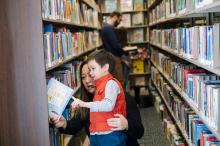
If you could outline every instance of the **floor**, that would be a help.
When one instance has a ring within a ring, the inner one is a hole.
[[[167,139],[163,130],[163,127],[160,121],[160,115],[158,114],[153,106],[147,107],[141,107],[140,109],[142,120],[143,126],[144,124],[145,131],[144,135],[139,141],[140,146],[169,146],[169,143]]]

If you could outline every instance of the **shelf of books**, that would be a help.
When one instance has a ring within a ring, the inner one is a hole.
[[[215,135],[216,139],[220,139],[220,134],[218,128],[216,127],[219,123],[218,117],[218,105],[213,105],[215,100],[217,104],[219,104],[218,100],[216,98],[220,97],[218,96],[220,95],[215,96],[211,95],[212,91],[207,91],[209,81],[207,80],[212,79],[217,79],[215,80],[216,82],[219,77],[217,75],[211,74],[205,74],[204,70],[200,69],[192,69],[197,67],[191,64],[186,64],[184,67],[184,64],[173,64],[178,66],[179,67],[174,74],[178,74],[175,79],[174,75],[169,75],[172,74],[169,67],[167,69],[165,66],[163,70],[162,68],[163,64],[171,58],[168,57],[163,54],[153,51],[152,53],[154,57],[152,59],[153,68],[152,71],[155,70],[161,75],[172,88],[173,89],[182,97],[187,104],[196,114],[201,122],[203,122],[205,126],[206,127]],[[193,82],[194,83],[190,84],[191,80],[189,80],[190,76],[191,75],[198,79],[197,80],[193,78]],[[206,92],[210,93],[209,96],[205,95]],[[192,73],[194,70],[194,75],[190,74],[190,70]],[[210,86],[214,89],[217,89],[213,86]],[[185,77],[187,73],[188,77],[189,78],[186,77],[185,79]],[[162,57],[159,59],[158,55]],[[163,63],[161,65],[157,65],[161,63]],[[204,77],[204,80],[202,80],[202,77]],[[204,84],[207,84],[207,86],[204,86]],[[158,64],[156,63],[154,62],[158,62]],[[150,74],[154,74],[156,73],[152,73]],[[158,56],[158,59],[154,59],[157,58]],[[213,106],[212,108],[210,107]],[[214,113],[212,114],[209,113]]]
[[[98,6],[94,0],[87,0],[79,1],[81,0],[68,1],[62,0],[58,1],[54,0],[42,0],[42,13],[43,33],[43,37],[44,55],[46,71],[46,78],[48,82],[48,87],[52,78],[73,89],[74,93],[76,97],[80,95],[80,78],[79,69],[81,62],[86,55],[102,46],[102,43],[99,31],[101,27],[100,21],[99,20],[100,10]],[[68,142],[71,136],[67,136],[59,133],[59,130],[53,126],[50,126],[50,142],[52,146],[56,146],[58,145],[65,146]],[[71,118],[72,115],[69,107],[69,103],[67,103],[64,110],[62,114],[67,120]],[[49,93],[49,87],[48,90]]]
[[[175,109],[173,109],[173,106],[171,110],[171,101],[169,104],[168,102],[164,96],[164,95],[158,87],[158,86],[152,78],[152,80],[153,84],[158,92],[164,103],[169,112],[172,117],[172,120],[173,118],[175,122],[184,139],[183,141],[185,141],[189,146],[191,145],[188,137],[186,133],[186,132],[182,127],[183,124],[181,124],[179,118],[178,120],[177,113],[179,111],[175,111]]]
[[[218,0],[204,0],[200,1],[188,0],[179,0],[178,3],[174,0],[169,1],[163,0],[155,0],[157,1],[153,3],[159,4],[151,11],[150,10],[149,17],[149,26],[155,26],[162,23],[166,23],[170,21],[173,21],[179,19],[183,19],[193,17],[205,17],[207,12],[219,12],[220,6],[220,1]]]
[[[185,138],[189,137],[189,141],[188,145],[198,145],[198,140],[200,140],[200,146],[203,139],[204,141],[204,135],[208,133],[212,138],[207,141],[219,146],[220,134],[220,106],[219,108],[220,100],[219,101],[220,93],[220,45],[219,41],[220,35],[220,26],[219,22],[220,2],[219,0],[200,0],[202,1],[181,0],[177,1],[173,0],[153,0],[148,2],[149,10],[149,23],[150,41],[152,69],[153,71],[151,75],[156,86],[167,107],[168,105],[171,110],[173,105],[169,104],[169,99],[164,100],[166,98],[170,98],[170,94],[168,97],[164,95],[170,88],[179,96],[181,101],[190,109],[194,116],[189,117],[184,116],[185,120],[194,119],[192,124],[196,129],[194,132],[194,138],[188,128],[185,126],[182,130],[186,131],[187,137],[185,137],[183,132],[181,132]],[[165,89],[164,85],[170,87]]]
[[[93,0],[83,0],[81,1],[85,3],[96,11],[98,12],[102,12],[101,11],[97,3]]]
[[[130,45],[134,45],[145,44],[148,42],[149,38],[148,33],[149,33],[148,28],[147,13],[146,4],[147,4],[145,0],[119,0],[121,1],[115,0],[103,0],[101,4],[101,10],[103,15],[103,19],[105,23],[106,22],[110,13],[116,10],[122,13],[122,20],[118,27],[122,27],[126,28],[128,33],[127,36],[129,44]]]

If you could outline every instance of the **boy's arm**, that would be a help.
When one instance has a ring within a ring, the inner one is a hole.
[[[111,80],[107,82],[105,89],[105,96],[102,101],[87,102],[86,105],[89,109],[90,107],[90,112],[107,112],[112,111],[115,105],[117,98],[117,97],[120,92],[119,86],[117,84],[114,80]]]

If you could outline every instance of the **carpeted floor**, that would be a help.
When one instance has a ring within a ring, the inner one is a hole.
[[[153,106],[149,107],[141,108],[140,109],[142,120],[143,126],[144,124],[145,131],[144,135],[139,141],[140,146],[169,146],[169,143],[167,139],[163,130],[163,127],[160,120],[160,115],[158,114]]]

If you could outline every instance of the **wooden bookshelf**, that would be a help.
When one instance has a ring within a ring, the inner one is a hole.
[[[154,0],[154,2],[149,6],[148,7],[149,10],[151,10],[157,6],[162,0]]]
[[[178,128],[185,140],[188,145],[189,146],[193,145],[190,143],[192,142],[190,142],[186,132],[182,127],[180,121],[176,119],[172,110],[168,104],[163,94],[161,93],[160,88],[159,90],[155,82],[152,80],[153,85],[154,85],[161,97],[164,103],[170,114],[172,118],[175,122]]]
[[[191,101],[190,102],[190,98],[178,87],[179,86],[175,84],[172,80],[173,79],[170,79],[168,75],[163,72],[162,69],[151,60],[151,62],[156,68],[160,73],[173,88],[179,94],[190,107],[200,118],[203,122],[208,128],[218,139],[219,141],[220,139],[220,131],[216,130],[208,124],[207,120],[205,119],[204,118],[197,108],[196,108],[195,104]]]
[[[182,21],[184,19],[195,17],[206,17],[206,14],[209,12],[219,12],[220,8],[220,1],[215,1],[217,2],[214,2],[210,4],[200,8],[196,9],[193,10],[182,14],[176,14],[176,15],[172,17],[159,20],[156,20],[156,22],[150,23],[149,24],[150,27],[155,26],[159,24],[167,23],[173,21]],[[155,3],[159,4],[161,0],[156,0]]]
[[[118,11],[123,14],[130,13],[134,13],[143,12],[147,12],[149,10],[147,9],[142,9],[144,10],[139,10],[125,11]],[[102,15],[110,15],[111,13],[106,12],[102,12]]]
[[[136,26],[126,27],[124,28],[129,29],[144,28],[149,26],[148,25],[134,25]]]
[[[188,62],[198,66],[199,67],[200,67],[206,70],[215,74],[220,75],[220,67],[215,68],[205,65],[198,61],[194,59],[192,59],[185,57],[184,56],[179,54],[175,52],[171,49],[163,47],[161,45],[150,43],[152,46],[156,47],[161,50],[165,51],[175,56]]]
[[[47,102],[45,72],[42,32],[41,9],[41,1],[11,0],[0,1],[0,27],[1,27],[0,31],[1,35],[0,44],[1,51],[0,56],[0,99],[0,106],[1,118],[0,123],[1,127],[0,134],[0,146],[49,146],[49,136],[48,115]]]
[[[144,41],[142,42],[128,42],[129,45],[138,45],[150,43],[148,41]]]
[[[71,56],[67,59],[55,65],[53,65],[53,66],[46,69],[46,72],[48,72],[54,69],[63,65],[64,64],[79,58],[80,57],[89,53],[102,46],[103,45],[99,45],[99,46],[89,49],[86,51],[73,56]]]
[[[42,20],[45,22],[54,24],[63,26],[64,25],[74,27],[79,27],[77,28],[81,27],[80,28],[95,29],[99,30],[102,28],[98,27],[90,26],[82,24],[74,23],[75,22],[70,22],[62,20],[56,20],[43,18]]]
[[[82,0],[82,2],[86,3],[86,4],[95,10],[100,13],[101,12],[99,7],[98,6],[94,1],[95,0]]]
[[[129,76],[150,76],[150,73],[129,73]]]

